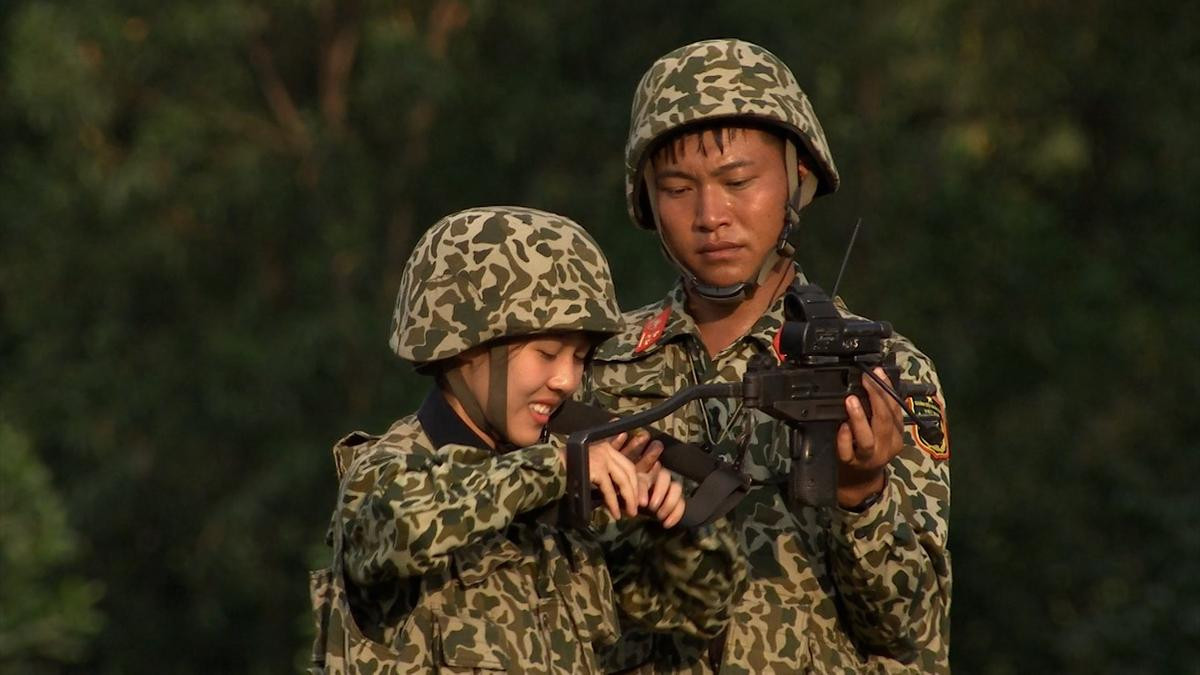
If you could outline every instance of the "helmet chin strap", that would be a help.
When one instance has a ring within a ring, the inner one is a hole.
[[[763,284],[771,272],[781,260],[791,259],[795,252],[794,247],[787,241],[791,232],[798,224],[801,210],[812,202],[819,182],[811,170],[800,180],[798,168],[798,155],[795,144],[790,138],[785,143],[785,169],[788,181],[788,196],[784,221],[774,248],[764,258],[756,275],[750,279],[727,286],[717,286],[704,283],[680,262],[671,250],[662,234],[662,228],[654,193],[655,187],[653,165],[649,161],[643,173],[644,183],[652,216],[660,238],[660,246],[668,258],[680,272],[686,284],[696,293],[707,300],[719,303],[736,303],[747,299],[757,287]]]
[[[504,452],[515,447],[508,437],[507,420],[507,396],[508,346],[503,340],[491,345],[488,353],[489,363],[488,393],[485,409],[479,402],[468,386],[459,366],[453,366],[443,371],[443,376],[451,392],[460,403],[469,420],[495,442],[497,452]]]

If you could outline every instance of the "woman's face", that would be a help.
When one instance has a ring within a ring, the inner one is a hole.
[[[570,397],[580,385],[586,358],[592,344],[587,335],[580,332],[541,335],[514,342],[509,346],[506,403],[508,440],[516,446],[523,447],[536,443],[551,415],[561,403]],[[484,349],[467,358],[463,366],[463,375],[468,387],[486,410],[489,387],[488,377],[489,359],[488,350]]]

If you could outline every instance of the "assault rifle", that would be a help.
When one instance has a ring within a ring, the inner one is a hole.
[[[764,354],[752,359],[741,382],[696,384],[642,412],[608,422],[606,413],[593,409],[589,427],[571,431],[567,443],[567,491],[564,501],[566,523],[584,529],[590,521],[593,505],[586,450],[594,441],[653,424],[692,400],[711,398],[739,398],[746,408],[759,410],[785,423],[790,432],[791,470],[785,485],[789,505],[824,507],[836,504],[837,469],[836,436],[839,425],[848,419],[844,399],[849,395],[858,396],[869,419],[871,406],[860,376],[866,374],[903,408],[906,422],[916,424],[923,440],[935,445],[943,440],[938,416],[916,415],[904,399],[934,396],[935,386],[904,381],[892,355],[883,356],[883,341],[893,334],[889,322],[842,318],[830,297],[820,287],[810,284],[791,289],[785,297],[785,322],[777,338],[781,361]],[[652,430],[652,436],[664,441],[662,465],[701,484],[688,500],[683,525],[694,526],[709,522],[729,511],[747,491],[751,481],[739,471],[741,456],[732,464],[711,457],[705,450]],[[872,371],[882,365],[888,383]]]

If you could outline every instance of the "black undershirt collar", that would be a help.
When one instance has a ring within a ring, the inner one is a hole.
[[[436,448],[451,444],[469,446],[491,451],[489,444],[466,424],[450,405],[443,393],[435,386],[429,393],[417,412],[417,418],[427,436]]]

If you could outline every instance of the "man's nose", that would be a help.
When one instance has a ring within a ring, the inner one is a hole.
[[[728,197],[723,190],[719,189],[715,186],[704,186],[699,189],[697,203],[696,226],[703,231],[711,231],[729,224],[730,208]]]

